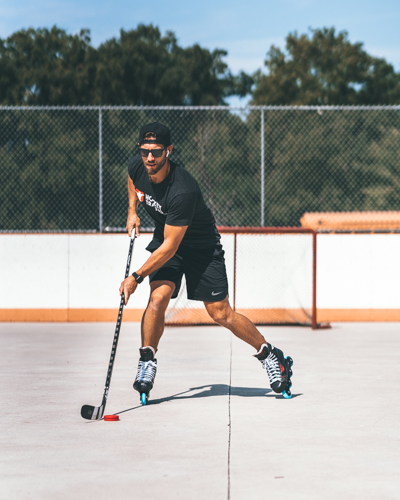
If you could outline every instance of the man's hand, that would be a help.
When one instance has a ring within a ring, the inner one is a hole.
[[[133,229],[135,228],[136,234],[136,236],[139,236],[140,230],[140,219],[136,213],[128,213],[126,228],[128,231],[129,237],[131,237]]]
[[[134,293],[136,289],[138,284],[133,276],[130,276],[124,280],[121,284],[119,291],[121,296],[123,292],[124,294],[124,300],[125,298],[124,304],[127,305],[130,296]]]

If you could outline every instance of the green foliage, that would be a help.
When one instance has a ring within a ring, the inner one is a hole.
[[[362,43],[351,43],[345,31],[336,33],[334,28],[315,29],[306,34],[290,33],[286,39],[286,53],[274,46],[269,49],[266,60],[267,74],[258,71],[252,77],[242,71],[234,77],[224,61],[227,52],[220,49],[209,51],[196,44],[187,48],[179,47],[174,33],[166,32],[164,36],[156,26],[139,24],[137,28],[129,31],[121,30],[119,37],[108,40],[95,49],[90,45],[90,31],[84,28],[78,35],[69,35],[60,28],[20,30],[4,40],[0,39],[0,104],[15,105],[97,105],[210,105],[223,104],[225,98],[231,95],[245,96],[252,93],[252,105],[287,105],[394,104],[400,102],[400,75],[383,59],[372,57],[363,48]]]
[[[98,225],[98,153],[97,116],[87,111],[45,111],[37,112],[28,110],[16,112],[0,111],[0,164],[0,229],[28,229],[47,230],[70,229],[96,229]]]
[[[98,51],[99,59],[98,64],[99,72],[98,88],[101,102],[111,104],[164,105],[179,105],[186,104],[201,105],[220,104],[232,78],[227,72],[227,67],[221,58],[226,55],[226,51],[216,50],[211,53],[197,45],[184,49],[180,48],[173,33],[169,32],[163,38],[157,27],[139,25],[137,29],[127,32],[121,30],[120,39],[112,39],[100,46]]]
[[[268,70],[267,76],[258,71],[254,76],[255,84],[252,104],[263,105],[319,105],[394,104],[400,102],[400,74],[395,72],[393,67],[384,60],[370,56],[362,49],[362,43],[350,43],[347,32],[343,31],[336,34],[334,28],[311,30],[311,37],[304,34],[299,36],[296,32],[288,35],[286,39],[286,54],[274,45],[269,49],[265,63]]]
[[[89,44],[90,40],[88,30],[81,30],[80,35],[67,35],[65,31],[54,27],[50,30],[46,29],[35,29],[22,30],[13,34],[6,40],[0,40],[0,104],[17,105],[31,104],[42,105],[57,105],[88,104],[93,98],[93,88],[95,80],[96,70],[94,63],[94,50]]]
[[[260,224],[260,173],[259,152],[260,136],[258,132],[251,133],[251,128],[240,118],[226,111],[186,110],[155,110],[147,111],[137,110],[108,110],[103,112],[103,158],[105,167],[104,178],[104,215],[105,225],[124,227],[127,206],[126,189],[127,176],[126,171],[127,159],[136,154],[137,132],[141,124],[159,120],[171,128],[174,147],[171,158],[190,172],[199,182],[206,202],[213,211],[219,225],[249,225]],[[152,227],[153,223],[144,211],[141,211],[142,223],[145,227]]]
[[[249,85],[245,86],[246,75],[232,76],[223,60],[227,53],[219,48],[211,52],[196,45],[184,49],[178,46],[174,33],[168,31],[163,37],[158,28],[151,25],[147,26],[140,24],[136,29],[128,31],[121,30],[119,38],[112,38],[95,49],[90,44],[89,30],[82,30],[79,35],[70,35],[55,26],[51,29],[23,30],[15,33],[5,40],[0,40],[0,104],[17,105],[93,105],[97,104],[116,105],[206,105],[223,104],[224,97],[249,90]]]
[[[400,198],[397,187],[399,173],[400,136],[400,114],[397,110],[372,111],[331,109],[327,111],[298,111],[294,110],[266,111],[265,128],[266,174],[265,184],[266,200],[265,220],[267,225],[298,225],[301,217],[305,212],[320,211],[337,211],[400,210]]]
[[[195,111],[185,118],[180,135],[181,139],[179,151],[181,158],[180,162],[197,180],[201,188],[206,202],[213,212],[219,225],[251,225],[258,224],[260,219],[260,173],[259,152],[260,136],[256,132],[252,133],[252,128],[238,117],[227,112],[215,111]]]
[[[25,110],[0,110],[0,230],[96,230],[99,226],[99,110],[66,109],[55,111],[30,109],[28,105],[111,104],[153,105],[220,104],[228,94],[247,95],[255,81],[254,104],[363,104],[400,102],[399,75],[383,60],[370,57],[362,48],[362,44],[350,44],[345,32],[336,34],[333,29],[314,30],[311,36],[292,34],[287,37],[287,54],[272,46],[268,54],[268,75],[257,74],[254,78],[242,73],[233,77],[224,62],[225,51],[217,49],[211,52],[196,45],[185,49],[178,46],[174,33],[162,35],[157,27],[140,25],[133,31],[121,31],[120,37],[109,40],[96,49],[91,46],[88,30],[72,36],[55,27],[50,30],[23,30],[0,42],[0,103],[26,105]],[[400,112],[394,108],[382,111],[338,109],[322,110],[264,109],[265,178],[265,225],[296,226],[305,211],[400,210]],[[206,202],[212,209],[219,225],[261,225],[261,110],[253,110],[238,117],[227,109],[195,110],[137,109],[102,109],[102,196],[103,226],[124,227],[127,207],[127,161],[135,154],[138,130],[145,122],[160,121],[171,128],[174,148],[171,158],[189,170],[199,182]],[[149,228],[153,223],[141,209],[142,225]]]
[[[273,226],[297,226],[303,213],[313,211],[400,210],[400,113],[396,108],[378,111],[350,109],[310,110],[264,109],[265,183],[265,224]],[[104,226],[124,227],[127,207],[127,162],[136,152],[138,130],[142,124],[158,120],[171,128],[174,148],[171,158],[186,168],[198,180],[206,202],[214,212],[218,225],[261,225],[261,110],[254,110],[240,118],[227,110],[172,110],[160,109],[144,110],[140,107],[135,109],[102,109],[102,205]],[[40,230],[97,229],[99,224],[99,143],[98,128],[99,112],[95,110],[27,110],[0,111],[0,230]],[[141,211],[143,227],[152,227],[152,221]]]

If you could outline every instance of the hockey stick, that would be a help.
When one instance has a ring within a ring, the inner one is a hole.
[[[97,407],[96,406],[84,405],[81,409],[81,416],[86,419],[91,420],[100,420],[103,416],[107,400],[112,374],[115,357],[118,343],[123,311],[125,299],[124,293],[122,293],[114,336],[111,353],[103,396],[101,405]],[[135,231],[134,229],[130,242],[125,274],[125,279],[129,276],[131,260],[133,250],[135,235]]]

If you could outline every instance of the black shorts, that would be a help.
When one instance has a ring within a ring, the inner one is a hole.
[[[177,253],[158,270],[149,275],[150,282],[161,280],[165,280],[173,282],[176,286],[172,298],[176,298],[178,295],[183,275],[185,274],[188,299],[209,302],[216,302],[225,299],[228,294],[228,283],[225,265],[224,252],[220,243],[212,247],[199,249],[179,249]],[[147,248],[149,251],[154,252],[156,242],[153,240]]]

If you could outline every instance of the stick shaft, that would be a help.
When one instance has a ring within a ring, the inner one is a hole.
[[[110,385],[114,362],[118,343],[124,305],[125,299],[124,292],[121,297],[118,315],[114,336],[111,352],[110,359],[108,367],[102,405],[106,401]],[[135,235],[135,230],[130,241],[130,243],[125,274],[125,279],[129,276],[131,261],[134,243]]]

